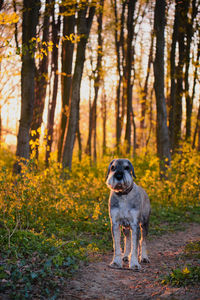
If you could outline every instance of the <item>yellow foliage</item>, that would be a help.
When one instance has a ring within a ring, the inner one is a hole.
[[[0,24],[2,25],[13,24],[18,22],[19,21],[19,17],[17,13],[13,12],[14,13],[9,13],[9,14],[5,12],[1,12],[3,13],[0,13]]]

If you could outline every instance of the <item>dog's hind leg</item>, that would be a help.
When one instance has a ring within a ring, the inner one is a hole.
[[[148,233],[148,223],[150,222],[147,222],[140,225],[141,232],[140,247],[140,262],[148,263],[150,262],[147,254],[146,241],[146,237]]]
[[[128,262],[130,253],[131,251],[131,238],[130,229],[128,228],[123,228],[124,240],[124,249],[123,260],[124,262]]]

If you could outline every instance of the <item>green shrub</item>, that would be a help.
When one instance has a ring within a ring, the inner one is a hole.
[[[105,183],[105,179],[109,163],[113,157],[107,156],[92,167],[89,160],[86,156],[81,163],[75,162],[71,173],[67,172],[63,175],[61,166],[51,159],[49,168],[45,168],[42,163],[36,163],[33,158],[22,168],[22,176],[12,177],[12,166],[15,158],[10,152],[0,148],[0,243],[2,248],[3,258],[0,268],[0,276],[3,281],[1,288],[7,291],[12,290],[15,299],[29,298],[35,293],[44,293],[47,298],[57,293],[64,277],[68,276],[77,269],[80,260],[85,260],[91,253],[112,250],[112,242],[108,209],[109,191]],[[198,180],[200,165],[199,153],[185,145],[181,153],[174,156],[171,166],[168,171],[168,179],[164,181],[160,180],[159,173],[159,162],[156,156],[150,153],[138,155],[132,160],[137,178],[136,182],[144,187],[151,200],[152,212],[150,224],[150,234],[160,234],[180,228],[183,222],[199,221],[200,212],[199,199],[199,184]],[[42,278],[49,278],[45,282]]]

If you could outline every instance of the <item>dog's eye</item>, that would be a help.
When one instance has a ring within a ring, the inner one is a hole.
[[[126,165],[125,170],[129,171],[129,166],[127,166]]]
[[[115,170],[115,166],[113,164],[111,167],[111,171],[114,171]]]

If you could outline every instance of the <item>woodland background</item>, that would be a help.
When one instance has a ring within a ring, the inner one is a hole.
[[[6,1],[0,0],[0,7],[0,205],[0,240],[2,247],[0,258],[0,294],[16,299],[29,299],[33,298],[56,299],[66,278],[79,268],[80,264],[96,253],[111,251],[112,243],[107,205],[109,192],[104,182],[108,165],[113,157],[128,157],[133,163],[137,177],[136,182],[144,187],[150,197],[152,209],[150,236],[180,229],[188,222],[199,222],[200,116],[199,68],[200,58],[200,0],[153,1],[149,0],[120,0],[66,1],[40,0]],[[186,272],[181,269],[174,273],[184,281],[189,275],[192,283],[199,281],[200,267],[188,268]]]
[[[73,154],[79,154],[80,161],[83,153],[88,154],[94,162],[107,152],[113,151],[133,154],[144,147],[156,150],[162,160],[166,158],[170,161],[170,152],[178,149],[181,141],[186,140],[199,150],[199,54],[199,1],[193,1],[141,1],[52,1],[1,1],[1,113],[1,141],[9,141],[13,145],[17,145],[17,157],[28,159],[34,148],[38,159],[40,144],[46,144],[45,160],[47,164],[52,149],[58,151],[57,159],[65,167],[71,168]],[[9,135],[17,135],[17,141]]]

